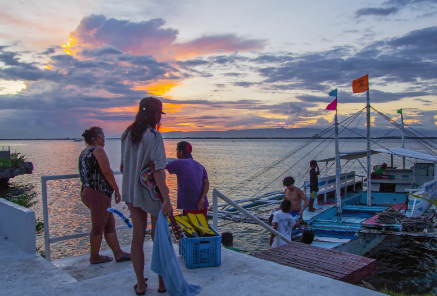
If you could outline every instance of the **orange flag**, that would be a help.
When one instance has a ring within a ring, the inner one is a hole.
[[[352,87],[353,89],[353,93],[359,93],[367,91],[369,89],[368,80],[368,74],[355,80],[353,80]]]

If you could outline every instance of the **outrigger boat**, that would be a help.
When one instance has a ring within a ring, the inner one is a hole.
[[[326,164],[325,169],[332,161],[336,164],[335,174],[322,176],[323,168],[319,180],[317,212],[304,212],[303,219],[315,233],[315,238],[312,245],[346,252],[358,255],[363,255],[377,245],[388,235],[420,236],[425,237],[437,237],[437,233],[429,219],[431,202],[437,199],[437,180],[435,175],[437,159],[435,155],[436,148],[424,138],[415,134],[413,129],[405,129],[403,122],[398,124],[370,106],[369,94],[367,90],[367,106],[360,111],[367,110],[367,149],[360,151],[340,151],[337,114],[335,116],[335,156],[331,158],[319,159],[318,164]],[[370,133],[370,112],[371,108],[381,115],[402,131],[402,148],[394,148],[372,149]],[[244,208],[259,213],[260,209],[276,208],[284,197],[283,191],[274,191],[256,197],[235,201]],[[372,167],[371,162],[372,155],[384,153],[391,156],[391,166],[384,170],[385,179],[379,179],[371,178]],[[219,218],[241,222],[253,223],[253,221],[226,204],[220,204]],[[404,132],[416,139],[425,140],[422,146],[428,153],[419,152],[404,148]],[[346,163],[353,160],[357,161],[367,171],[367,176],[359,176],[352,171],[342,173],[340,162]],[[402,157],[402,168],[398,168],[393,165],[393,156]],[[301,187],[309,199],[309,181],[304,181]],[[261,171],[245,181],[239,187],[245,186],[264,172]],[[257,217],[263,220],[267,220],[270,212],[265,210]],[[405,158],[414,159],[414,164],[409,168],[405,168]],[[313,142],[328,131],[326,130],[308,142]],[[367,169],[363,166],[360,159],[367,158]],[[281,161],[290,157],[293,152],[280,159]],[[270,169],[277,161],[263,171]],[[299,239],[297,234],[294,239]]]

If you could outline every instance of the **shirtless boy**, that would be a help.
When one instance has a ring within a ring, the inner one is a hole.
[[[303,191],[299,188],[294,186],[295,181],[293,177],[289,176],[283,179],[283,185],[286,186],[285,193],[285,198],[283,199],[287,199],[291,201],[291,210],[289,213],[294,217],[298,215],[302,217],[303,213],[307,206],[308,206],[309,202],[306,196]],[[302,205],[302,200],[304,200],[304,204],[302,208]]]

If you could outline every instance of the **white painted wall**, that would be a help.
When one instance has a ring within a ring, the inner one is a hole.
[[[35,227],[36,221],[34,211],[20,206],[4,199],[0,197],[0,235],[2,239],[6,239],[14,244],[28,254],[36,252],[36,231]]]

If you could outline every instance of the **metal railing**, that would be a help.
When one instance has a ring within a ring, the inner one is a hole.
[[[42,191],[43,213],[44,225],[45,253],[45,256],[47,260],[51,261],[51,257],[50,244],[56,242],[73,239],[89,236],[91,232],[78,233],[70,235],[61,236],[55,237],[50,237],[49,216],[48,210],[47,195],[47,181],[54,180],[58,180],[80,178],[79,174],[72,174],[68,175],[64,175],[44,176],[41,177]],[[126,226],[120,226],[116,227],[116,230],[125,229],[129,227],[125,225]],[[113,175],[119,175],[122,173],[119,171],[115,171]]]
[[[286,242],[291,244],[291,238],[286,237],[274,229],[266,224],[258,218],[242,207],[228,197],[222,193],[215,189],[213,191],[213,225],[214,229],[218,230],[218,198],[222,199],[237,210],[244,214],[247,217],[251,219],[256,223],[275,235],[277,237],[276,242],[276,247],[279,247],[280,238]]]
[[[51,255],[50,244],[61,241],[74,239],[89,236],[91,232],[78,233],[63,236],[51,237],[50,234],[49,218],[47,196],[47,181],[80,178],[79,174],[71,174],[67,175],[41,176],[43,210],[44,228],[45,250],[45,256],[47,260],[51,261]],[[213,227],[218,230],[218,197],[224,201],[267,230],[288,243],[291,243],[291,240],[269,226],[225,195],[215,189],[213,191]],[[128,229],[128,226],[118,226],[115,230]],[[113,175],[120,175],[121,171],[115,171]],[[279,246],[280,239],[276,239],[276,246]]]

